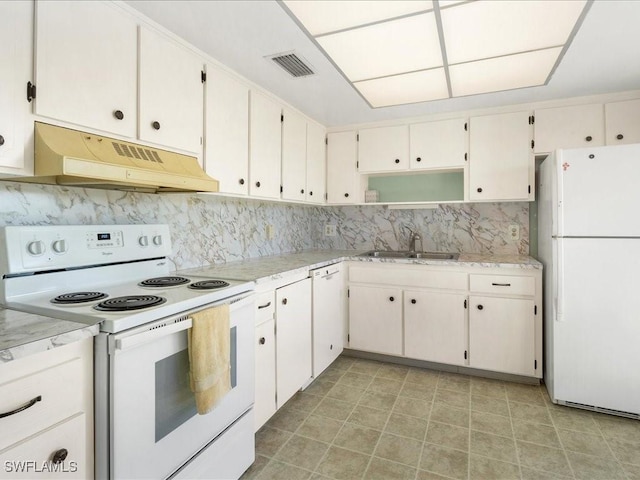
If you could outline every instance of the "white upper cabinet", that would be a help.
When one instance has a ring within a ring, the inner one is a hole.
[[[128,137],[135,137],[137,113],[136,98],[137,66],[137,40],[136,21],[110,3],[91,1],[37,1],[36,5],[35,82],[37,89],[34,112],[39,115]]]
[[[313,123],[307,123],[307,141],[306,184],[306,201],[320,204],[325,202],[326,184],[326,133],[324,128],[320,125]]]
[[[282,113],[281,106],[263,94],[252,90],[250,96],[250,187],[249,192],[251,196],[280,199],[281,165],[281,117]]]
[[[203,120],[203,84],[202,80],[203,62],[199,57],[166,37],[144,27],[140,27],[139,106],[139,139],[153,143],[199,154],[202,150]]]
[[[358,132],[359,136],[358,155],[358,171],[361,173],[370,173],[396,171],[401,171],[409,168],[409,127],[405,125],[399,126],[381,127],[375,128],[363,129]]]
[[[357,135],[355,131],[346,131],[348,132],[329,133],[327,136],[327,203],[334,204],[355,203],[359,201],[357,192],[358,174],[356,167],[357,155]]]
[[[604,113],[602,104],[583,105],[540,109],[535,111],[535,121],[534,125],[535,135],[535,153],[547,153],[562,148],[573,148],[604,145]]]
[[[473,117],[470,118],[469,197],[470,201],[515,201],[522,200],[529,201],[534,199],[534,161],[531,144],[530,112],[515,112],[511,113]]]
[[[307,123],[304,117],[292,111],[285,109],[283,113],[282,132],[282,198],[287,200],[304,201],[306,197],[306,178],[307,144]]]
[[[26,119],[30,107],[25,94],[27,82],[31,80],[31,70],[32,46],[31,42],[32,28],[33,4],[27,1],[13,1],[9,2],[0,2],[0,44],[3,50],[3,59],[0,63],[0,175],[9,174],[28,175],[32,173],[32,163],[26,162],[24,152]]]
[[[205,145],[205,167],[207,174],[217,179],[220,183],[219,191],[225,193],[245,195],[249,192],[248,174],[249,162],[248,144],[249,140],[249,88],[220,69],[208,64],[207,69],[205,118],[206,116]]]
[[[611,145],[635,143],[640,143],[640,99],[635,100],[625,101],[605,104],[606,134],[606,144]]]
[[[448,120],[415,124],[409,125],[410,153],[410,169],[435,169],[458,168],[464,167],[467,163],[468,128],[466,119],[454,119]]]

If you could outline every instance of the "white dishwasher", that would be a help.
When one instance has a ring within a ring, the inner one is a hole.
[[[312,297],[313,315],[312,319],[313,355],[313,378],[321,374],[343,351],[346,327],[346,289],[342,264],[338,263],[309,271],[313,282]]]

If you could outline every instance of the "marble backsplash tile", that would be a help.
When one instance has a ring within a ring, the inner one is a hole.
[[[165,223],[170,226],[173,245],[172,261],[176,270],[262,256],[301,251],[314,248],[333,249],[407,249],[409,236],[408,229],[422,234],[424,250],[474,253],[527,254],[529,250],[528,203],[441,205],[437,209],[394,210],[381,206],[318,207],[248,199],[241,199],[202,194],[171,194],[155,195],[138,193],[32,184],[3,181],[0,185],[0,225],[51,225]],[[512,222],[520,225],[521,240],[517,242],[508,240],[507,228]],[[334,237],[324,236],[324,224],[336,224],[338,234]],[[273,225],[274,237],[269,240],[266,230],[267,225]]]

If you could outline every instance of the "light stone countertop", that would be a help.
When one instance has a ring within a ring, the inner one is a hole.
[[[12,361],[33,354],[63,346],[98,334],[99,326],[95,325],[90,326],[75,322],[53,319],[48,317],[6,309],[0,307],[0,364]]]
[[[457,260],[410,259],[406,258],[378,258],[357,256],[365,251],[343,250],[314,250],[303,252],[264,257],[184,270],[178,273],[224,278],[247,281],[253,281],[257,284],[270,281],[342,261],[357,261],[377,263],[411,264],[426,265],[445,265],[471,267],[492,267],[534,269],[542,269],[542,264],[530,256],[522,255],[497,255],[461,254]]]

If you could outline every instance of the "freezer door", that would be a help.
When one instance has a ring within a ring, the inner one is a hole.
[[[640,216],[637,211],[640,200],[640,190],[638,183],[640,176],[640,144],[587,148],[558,151],[556,167],[558,174],[558,236],[580,237],[585,236],[614,237],[640,237]]]
[[[638,353],[638,342],[640,338],[640,318],[637,308],[637,297],[640,284],[640,239],[565,239],[558,243],[557,276],[557,315],[553,320],[553,395],[554,399],[638,414],[640,414],[640,357]]]

